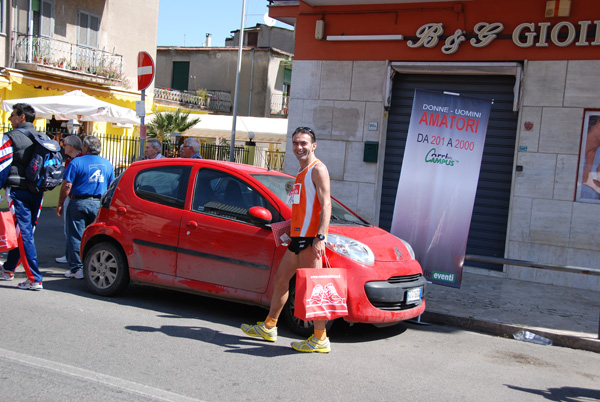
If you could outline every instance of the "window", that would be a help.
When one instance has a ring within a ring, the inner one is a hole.
[[[79,11],[78,22],[78,44],[84,46],[95,48],[99,48],[99,33],[100,17],[96,15],[83,11]]]
[[[247,35],[247,42],[246,46],[256,48],[258,45],[258,32],[248,32]]]
[[[196,180],[192,209],[195,211],[217,216],[249,222],[248,215],[249,209],[255,206],[259,206],[269,209],[273,216],[278,215],[272,206],[253,188],[238,178],[225,173],[209,169],[201,169],[198,173]]]
[[[5,27],[6,21],[6,0],[0,0],[0,33],[6,33],[6,25]]]
[[[134,190],[136,195],[142,199],[167,206],[183,209],[185,201],[188,179],[190,175],[191,167],[187,166],[166,166],[147,169],[138,173],[134,182]]]

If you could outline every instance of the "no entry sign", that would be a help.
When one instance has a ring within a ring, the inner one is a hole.
[[[154,76],[155,68],[154,63],[152,57],[148,53],[144,51],[140,51],[138,54],[138,90],[144,90],[152,83]]]

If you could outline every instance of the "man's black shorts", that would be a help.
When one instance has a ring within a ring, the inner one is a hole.
[[[316,237],[292,237],[290,242],[288,246],[288,249],[298,255],[300,251],[301,251],[307,248],[312,245],[315,238]]]

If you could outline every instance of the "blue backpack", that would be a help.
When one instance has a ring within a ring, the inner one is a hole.
[[[20,128],[16,129],[27,135],[34,142],[35,146],[30,160],[25,169],[25,175],[29,190],[35,193],[51,190],[61,184],[63,179],[65,168],[63,164],[63,158],[60,144],[56,141],[51,139],[45,134]]]

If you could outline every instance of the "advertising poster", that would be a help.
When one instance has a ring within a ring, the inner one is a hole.
[[[589,111],[585,113],[582,136],[580,162],[577,186],[577,201],[595,203],[600,203],[600,111]]]
[[[391,233],[409,242],[413,247],[427,279],[434,283],[460,288],[466,246],[478,180],[491,106],[491,101],[444,93],[416,90],[395,204]]]

